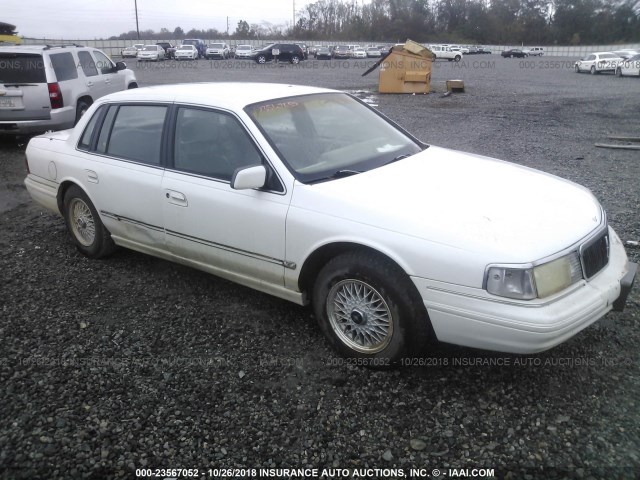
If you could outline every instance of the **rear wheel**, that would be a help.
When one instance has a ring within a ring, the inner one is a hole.
[[[313,301],[315,314],[322,330],[336,350],[346,357],[363,359],[362,364],[375,367],[385,367],[397,362],[404,355],[414,353],[420,348],[425,346],[431,331],[427,314],[415,288],[405,273],[394,263],[383,257],[365,252],[349,252],[336,257],[327,263],[319,274],[313,290]]]
[[[460,55],[456,55],[454,59],[457,63],[458,62],[461,60],[461,56]]]
[[[81,118],[86,112],[89,108],[90,107],[90,103],[84,100],[79,100],[77,104],[76,111],[76,115],[74,125],[78,123]]]
[[[256,59],[257,63],[262,64],[266,63],[266,56],[264,55],[259,55]]]
[[[85,255],[91,258],[100,258],[110,254],[115,249],[115,245],[108,230],[104,227],[96,210],[92,203],[84,191],[75,185],[72,185],[65,193],[63,204],[63,211],[68,230],[78,250]]]

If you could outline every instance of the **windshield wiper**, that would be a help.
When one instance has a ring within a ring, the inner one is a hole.
[[[385,163],[384,165],[387,165],[403,159],[409,157],[413,155],[414,154],[402,154],[395,157],[391,160]]]
[[[341,169],[329,175],[315,179],[310,183],[320,182],[330,180],[347,177],[350,176],[362,173],[361,171],[346,169]]]

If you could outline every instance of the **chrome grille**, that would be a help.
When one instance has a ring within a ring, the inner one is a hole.
[[[608,264],[609,256],[609,244],[608,229],[603,234],[587,243],[581,247],[581,258],[584,276],[588,280],[600,271]]]

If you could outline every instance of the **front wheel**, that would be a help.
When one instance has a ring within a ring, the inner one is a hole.
[[[73,185],[67,191],[64,196],[63,207],[64,216],[68,230],[78,250],[83,254],[91,258],[100,258],[110,254],[115,249],[115,245],[108,230],[104,227],[98,214],[92,203],[84,191],[75,185]]]
[[[266,62],[266,56],[264,55],[259,55],[256,59],[257,63],[261,64],[265,64]]]
[[[578,65],[575,65],[575,71],[576,73],[580,73],[580,69]]]
[[[594,75],[598,72],[597,71],[595,66],[591,66],[590,71],[591,74]]]
[[[454,59],[457,63],[458,62],[461,60],[461,56],[460,55],[456,55]]]
[[[315,314],[322,330],[336,350],[346,357],[365,359],[363,364],[371,366],[387,366],[399,361],[402,356],[415,352],[426,344],[430,330],[427,314],[415,288],[405,273],[397,265],[382,257],[364,252],[349,252],[336,257],[327,263],[319,274],[313,290],[313,302]]]
[[[294,64],[299,64],[300,60],[300,59],[297,55],[293,55],[291,58],[291,63]]]

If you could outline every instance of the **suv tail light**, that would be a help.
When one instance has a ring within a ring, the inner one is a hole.
[[[48,88],[50,100],[51,108],[56,109],[63,108],[63,100],[62,93],[60,89],[59,85],[56,81],[56,83],[48,83]]]

